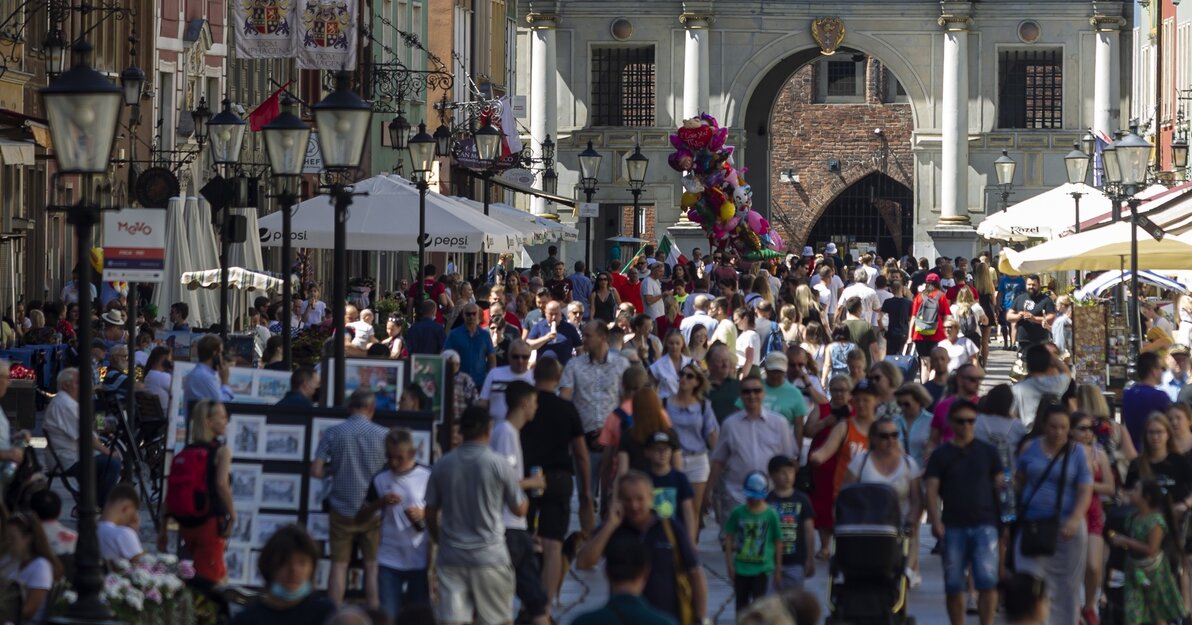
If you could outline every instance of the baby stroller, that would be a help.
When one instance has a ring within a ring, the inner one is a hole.
[[[897,495],[890,485],[865,483],[848,485],[841,489],[835,504],[835,535],[833,539],[827,602],[829,609],[828,624],[871,625],[914,625],[915,617],[907,615],[906,604],[909,583],[905,573],[908,543],[902,527],[902,516]]]

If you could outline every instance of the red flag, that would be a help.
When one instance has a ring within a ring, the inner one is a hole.
[[[275,91],[249,114],[248,119],[251,131],[258,132],[280,114],[280,95],[292,81],[288,81],[285,85]]]

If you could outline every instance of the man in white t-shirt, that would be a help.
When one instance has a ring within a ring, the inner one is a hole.
[[[520,381],[533,384],[533,372],[529,369],[531,349],[528,343],[519,339],[511,343],[508,355],[510,365],[497,367],[489,371],[482,386],[477,404],[488,409],[494,420],[498,422],[504,419],[508,410],[506,402],[506,388],[512,381]]]
[[[121,560],[135,562],[144,552],[138,533],[140,522],[140,502],[135,487],[127,483],[115,486],[108,495],[97,529],[97,539],[99,543],[100,555],[103,560],[110,562]]]
[[[877,316],[881,308],[881,302],[875,289],[871,288],[867,283],[868,275],[863,266],[855,270],[853,274],[854,282],[844,289],[840,295],[840,300],[847,302],[850,297],[856,297],[862,302],[862,313],[860,317],[876,328],[878,320]]]
[[[378,581],[380,606],[389,614],[397,614],[403,605],[430,604],[428,575],[430,542],[425,529],[425,494],[431,471],[415,462],[417,453],[411,432],[404,428],[393,428],[385,439],[387,466],[372,478],[364,504],[355,521],[366,524],[379,510],[381,514],[380,542],[377,557],[379,568]]]
[[[642,280],[641,287],[642,300],[644,308],[643,312],[653,320],[664,315],[663,297],[670,291],[663,291],[661,281],[665,271],[665,264],[655,262],[651,267],[649,275]]]
[[[876,288],[875,281],[880,272],[878,268],[874,266],[874,257],[872,253],[866,253],[861,256],[861,268],[865,271],[867,276],[866,283],[870,288]]]
[[[507,545],[517,583],[516,593],[523,607],[529,615],[534,625],[547,625],[551,622],[546,591],[542,582],[538,559],[534,551],[534,539],[528,528],[527,517],[517,516],[504,509],[502,513]],[[505,387],[508,406],[506,418],[494,425],[489,445],[491,450],[508,461],[516,476],[520,477],[527,475],[520,439],[520,432],[524,425],[533,419],[537,410],[538,399],[537,392],[531,384],[520,381],[512,381]],[[520,486],[532,497],[541,495],[545,486],[545,478],[539,469],[538,474],[520,479]]]
[[[844,285],[839,277],[835,275],[835,271],[830,263],[825,263],[817,269],[818,275],[811,282],[812,288],[816,290],[821,304],[831,319],[835,316],[840,293]]]

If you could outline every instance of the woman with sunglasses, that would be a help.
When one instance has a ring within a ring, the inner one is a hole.
[[[1053,625],[1073,625],[1080,618],[1080,598],[1087,555],[1088,531],[1085,520],[1092,496],[1093,477],[1083,446],[1070,444],[1069,437],[1072,419],[1068,409],[1060,404],[1051,404],[1040,410],[1039,418],[1043,427],[1043,434],[1027,442],[1016,460],[1015,492],[1019,502],[1017,513],[1020,520],[1026,522],[1056,519],[1059,527],[1052,554],[1025,555],[1022,551],[1022,532],[1015,540],[1015,571],[1033,574],[1044,578],[1052,592],[1053,607],[1050,621]]]
[[[595,284],[589,302],[590,310],[592,310],[592,318],[604,321],[605,323],[612,324],[616,319],[620,300],[616,290],[612,286],[612,278],[608,273],[602,272],[597,275]]]
[[[804,437],[811,439],[809,453],[814,454],[824,445],[836,426],[854,415],[851,399],[853,385],[851,379],[842,375],[833,377],[828,385],[829,401],[817,411],[813,411],[813,417],[809,417],[804,427]],[[817,559],[826,560],[829,554],[828,546],[834,527],[834,497],[833,486],[837,461],[834,454],[814,469],[812,475],[812,493],[811,498],[816,517],[816,528],[820,536],[821,549],[817,554]]]
[[[907,435],[908,443],[906,449],[910,456],[918,462],[921,467],[925,467],[927,459],[927,449],[931,432],[932,412],[927,408],[932,404],[932,399],[927,389],[917,382],[908,382],[900,386],[895,392],[895,397],[907,426]]]
[[[878,400],[878,405],[875,413],[878,419],[887,418],[893,420],[899,431],[899,442],[904,450],[909,449],[908,428],[901,409],[895,397],[895,391],[903,382],[902,372],[891,362],[883,360],[873,364],[869,369],[867,376],[868,383],[876,389]]]
[[[19,512],[9,517],[3,527],[3,535],[0,539],[0,544],[4,547],[5,555],[0,558],[0,578],[19,584],[21,595],[20,605],[21,611],[14,620],[21,623],[39,624],[45,621],[50,591],[63,578],[63,567],[51,549],[40,521],[25,512]]]
[[[693,487],[695,502],[703,502],[710,470],[708,455],[715,446],[719,435],[719,423],[716,418],[710,401],[704,397],[710,385],[702,369],[693,362],[682,366],[678,380],[678,390],[662,402],[677,436],[683,459],[683,472]],[[699,527],[692,531],[697,540]]]
[[[922,477],[921,465],[905,453],[899,441],[902,435],[897,423],[891,417],[880,417],[868,429],[868,440],[869,450],[854,456],[848,466],[844,484],[861,483],[889,484],[898,496],[904,523],[904,529],[910,533],[912,539],[907,566],[911,587],[918,587],[922,581],[918,572],[918,531],[923,502]]]
[[[1102,536],[1105,525],[1105,517],[1100,497],[1114,495],[1116,491],[1116,483],[1111,471],[1108,458],[1104,451],[1097,447],[1092,416],[1081,412],[1073,412],[1071,439],[1073,443],[1083,446],[1093,477],[1093,496],[1086,515],[1086,522],[1089,536],[1084,581],[1084,606],[1082,610],[1082,617],[1086,623],[1097,623],[1098,594],[1101,587],[1104,561],[1104,542]]]

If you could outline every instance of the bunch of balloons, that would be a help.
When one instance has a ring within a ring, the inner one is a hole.
[[[675,150],[668,158],[668,164],[682,175],[681,206],[690,220],[701,225],[715,250],[735,249],[745,261],[760,261],[783,256],[784,243],[778,232],[771,230],[769,222],[752,208],[752,192],[744,177],[745,170],[736,168],[732,162],[733,147],[725,145],[729,129],[720,126],[714,117],[705,113],[699,117],[686,120],[669,138]]]

